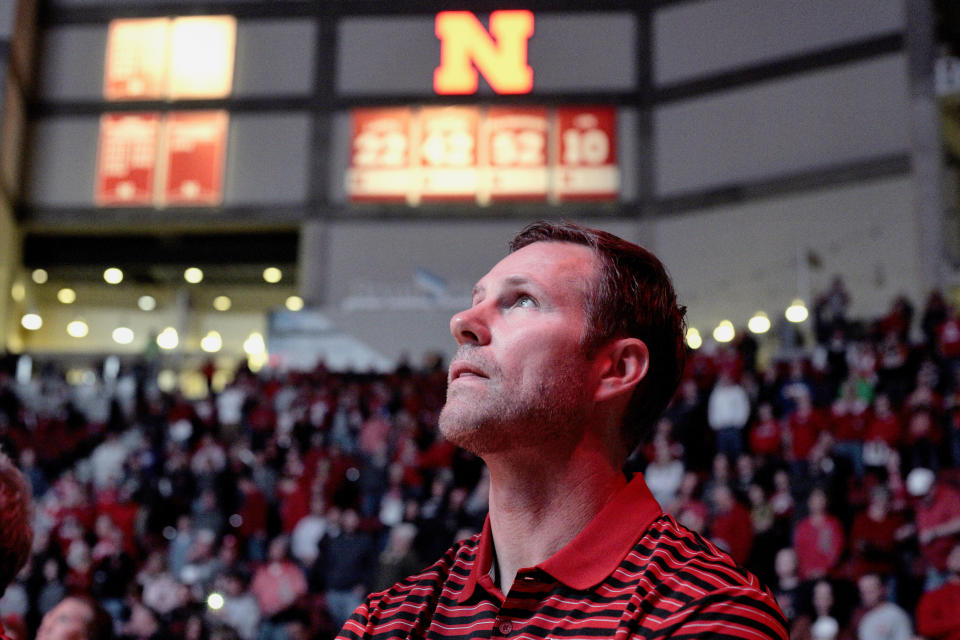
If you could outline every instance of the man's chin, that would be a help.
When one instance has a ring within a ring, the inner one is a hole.
[[[439,431],[450,442],[476,455],[480,456],[491,452],[492,441],[503,439],[493,436],[493,431],[480,416],[469,415],[469,411],[462,407],[453,406],[449,401],[442,410],[438,420]]]

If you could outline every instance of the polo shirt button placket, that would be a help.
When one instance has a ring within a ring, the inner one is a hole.
[[[512,632],[513,626],[511,622],[502,618],[498,618],[496,622],[497,629],[501,635],[507,636]]]

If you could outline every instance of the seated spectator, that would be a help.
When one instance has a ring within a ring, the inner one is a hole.
[[[654,459],[649,463],[644,471],[644,478],[648,487],[656,500],[664,509],[669,509],[677,499],[685,472],[683,462],[675,456],[671,447],[665,436],[656,436],[653,441]]]
[[[372,591],[380,591],[389,588],[405,577],[415,574],[423,568],[423,563],[413,550],[413,543],[418,531],[414,524],[408,523],[399,523],[390,529],[386,545],[378,557],[372,587]]]
[[[935,470],[940,468],[940,448],[942,440],[942,431],[932,411],[922,408],[913,411],[908,418],[905,442],[905,457],[911,467],[925,467]]]
[[[261,616],[260,607],[255,597],[246,587],[245,580],[239,572],[231,571],[221,576],[217,581],[217,585],[223,598],[223,606],[218,610],[212,610],[208,612],[208,616],[211,621],[226,625],[236,631],[239,640],[252,640],[256,638]]]
[[[375,551],[373,543],[368,534],[359,529],[360,520],[356,510],[347,509],[342,512],[342,526],[340,531],[327,538],[317,563],[323,575],[328,609],[335,625],[340,628],[369,591],[375,559]]]
[[[281,535],[273,539],[268,546],[267,561],[256,570],[250,585],[250,591],[256,599],[264,620],[263,624],[271,629],[270,633],[275,633],[276,628],[282,626],[279,615],[295,604],[299,598],[307,593],[307,583],[303,570],[288,558],[288,537]]]
[[[960,640],[960,544],[955,544],[947,557],[946,567],[948,574],[944,584],[937,588],[923,594],[919,602],[916,612],[917,633],[930,640]]]
[[[773,584],[771,589],[777,602],[788,622],[792,623],[797,620],[803,610],[803,600],[804,588],[797,571],[797,558],[796,553],[792,547],[784,547],[776,553],[774,561],[774,570],[776,574],[776,580]]]
[[[916,468],[909,473],[906,480],[907,491],[915,498],[915,518],[917,534],[921,555],[926,565],[925,592],[942,585],[947,576],[946,560],[950,551],[960,540],[960,491],[937,479],[933,471],[925,468]]]
[[[870,489],[867,507],[855,516],[850,532],[849,545],[853,577],[857,578],[867,573],[876,573],[883,576],[893,576],[897,573],[900,548],[899,544],[908,534],[904,519],[890,510],[890,492],[885,486],[877,485]]]
[[[858,615],[857,632],[859,640],[912,640],[912,626],[910,618],[906,612],[896,604],[885,599],[885,590],[880,576],[872,573],[861,576],[857,582],[860,595],[861,606]]]
[[[300,564],[306,570],[314,563],[319,553],[319,543],[327,531],[326,506],[322,494],[317,493],[310,499],[310,512],[297,523],[291,535],[291,554]]]
[[[718,547],[728,552],[738,564],[745,565],[750,554],[753,542],[753,533],[749,511],[741,504],[737,500],[730,486],[719,484],[712,488],[712,504],[713,508],[708,525],[709,537]]]
[[[69,596],[44,615],[36,636],[36,640],[111,640],[114,636],[113,621],[108,613],[94,599],[84,596]]]
[[[745,389],[725,370],[721,370],[715,386],[709,397],[707,413],[708,423],[715,433],[717,451],[731,459],[735,459],[743,449],[743,430],[750,416],[750,401]]]
[[[868,466],[881,468],[885,466],[891,452],[896,450],[899,446],[902,438],[902,424],[900,418],[894,410],[889,397],[885,394],[877,394],[874,401],[872,414],[867,426],[864,450],[864,463]]]
[[[859,395],[853,382],[848,380],[841,385],[840,395],[831,406],[832,435],[834,439],[833,453],[838,456],[847,459],[851,465],[855,475],[859,478],[863,477],[864,470],[863,453],[863,443],[865,439],[869,414],[869,403]]]
[[[787,458],[790,462],[792,474],[799,477],[805,476],[808,471],[810,455],[826,428],[826,424],[820,412],[814,406],[810,394],[801,394],[795,395],[796,410],[788,416],[786,423],[786,430],[787,440],[789,444]]]
[[[812,580],[827,577],[839,562],[845,547],[845,538],[841,522],[827,511],[828,503],[826,493],[820,488],[815,488],[810,494],[807,501],[808,515],[798,523],[794,538],[794,547],[797,554],[799,577],[804,580]]]
[[[775,418],[772,405],[768,402],[759,405],[757,409],[757,416],[749,432],[748,438],[750,451],[758,456],[768,464],[783,459],[783,445],[784,439],[780,423]]]

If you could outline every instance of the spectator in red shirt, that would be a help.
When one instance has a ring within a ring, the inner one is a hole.
[[[712,488],[711,504],[713,511],[711,515],[709,528],[710,538],[717,546],[727,551],[739,564],[744,565],[749,557],[753,542],[753,533],[750,512],[741,504],[737,500],[729,486],[722,484],[718,484]]]
[[[783,436],[780,423],[775,418],[772,405],[768,403],[763,403],[758,406],[756,419],[749,433],[748,439],[750,450],[765,461],[770,462],[783,458]]]
[[[29,558],[33,536],[31,524],[31,500],[30,491],[23,475],[5,454],[0,453],[0,597]],[[0,625],[0,640],[6,637]]]
[[[875,398],[873,405],[873,414],[868,423],[866,434],[866,443],[864,449],[864,461],[867,466],[876,467],[885,467],[891,451],[898,448],[902,438],[902,426],[900,418],[894,411],[889,398],[886,394],[878,393]]]
[[[852,380],[848,380],[841,385],[840,396],[832,403],[831,410],[832,434],[835,441],[833,447],[834,454],[849,460],[854,472],[858,478],[863,477],[864,470],[863,453],[863,443],[866,433],[869,414],[869,403],[857,393],[856,385]]]
[[[307,591],[307,582],[304,573],[297,564],[288,558],[288,538],[282,535],[273,539],[268,546],[268,561],[257,569],[250,584],[250,591],[256,599],[265,620],[278,615],[294,605]]]
[[[867,573],[877,573],[884,576],[894,576],[897,570],[898,558],[898,544],[905,536],[905,523],[902,517],[890,511],[890,493],[887,488],[877,485],[870,490],[867,508],[856,515],[851,528],[849,539],[853,577],[858,578]]]
[[[941,358],[947,361],[952,361],[960,359],[960,319],[955,312],[951,312],[945,322],[939,325],[936,331],[937,339],[937,350]]]
[[[929,640],[960,640],[960,544],[955,544],[947,557],[946,566],[948,575],[944,584],[938,588],[927,592],[921,597],[916,612],[916,624],[918,633]]]
[[[786,429],[786,437],[789,444],[787,457],[791,465],[792,473],[796,476],[805,476],[809,467],[809,459],[826,426],[823,418],[813,405],[812,400],[809,394],[802,393],[796,395],[796,410],[787,418]]]
[[[809,580],[827,577],[839,562],[845,547],[845,538],[842,526],[839,520],[827,511],[828,502],[826,494],[821,488],[814,488],[807,499],[808,515],[799,522],[795,531],[794,544],[798,561],[798,572],[802,580]]]
[[[907,490],[917,501],[915,505],[915,517],[917,534],[921,555],[927,566],[925,590],[930,590],[941,585],[947,577],[946,559],[953,546],[960,542],[960,491],[936,479],[934,472],[924,468],[915,468],[908,475],[906,480]]]

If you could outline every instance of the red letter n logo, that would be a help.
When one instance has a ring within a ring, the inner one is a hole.
[[[490,13],[490,34],[470,11],[450,11],[437,13],[435,31],[441,42],[441,64],[434,71],[434,89],[439,94],[472,94],[478,90],[478,69],[494,91],[500,94],[512,94],[529,93],[533,86],[533,70],[527,63],[527,45],[534,32],[534,15],[528,10],[509,10]]]

